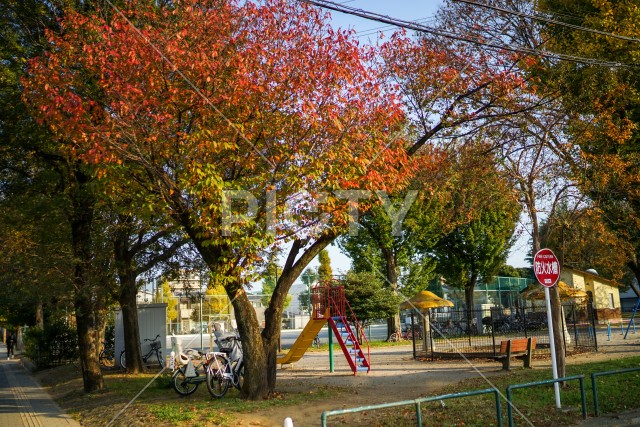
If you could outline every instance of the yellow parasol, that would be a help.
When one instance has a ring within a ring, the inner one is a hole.
[[[588,298],[588,294],[584,291],[571,287],[562,281],[559,281],[557,285],[558,287],[560,298],[565,300],[568,299],[575,299],[579,300]],[[537,300],[544,300],[545,298],[544,287],[536,283],[532,283],[519,293],[526,299]]]
[[[435,294],[429,291],[422,291],[413,297],[401,303],[400,306],[401,309],[415,309],[413,308],[424,310],[432,308],[445,307],[453,307],[454,305],[452,302],[439,297]]]

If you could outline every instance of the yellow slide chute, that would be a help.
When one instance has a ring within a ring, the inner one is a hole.
[[[328,320],[325,315],[325,318],[315,319],[311,319],[307,324],[293,345],[286,354],[277,356],[277,364],[290,364],[299,361],[313,342],[314,339]]]

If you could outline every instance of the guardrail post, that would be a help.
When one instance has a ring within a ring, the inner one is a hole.
[[[498,390],[494,388],[494,392],[496,403],[496,411],[497,423],[497,427],[502,427],[502,422],[501,405],[500,394]]]
[[[582,409],[583,419],[587,419],[586,399],[586,394],[584,382],[584,377],[580,377],[579,380],[580,387],[581,391],[581,397]]]
[[[511,386],[507,386],[506,391],[507,407],[507,411],[508,423],[509,427],[513,427],[513,418],[512,403],[512,399]]]

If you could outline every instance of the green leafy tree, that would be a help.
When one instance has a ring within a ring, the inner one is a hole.
[[[163,302],[167,303],[167,320],[171,322],[175,322],[178,318],[178,306],[179,302],[177,298],[175,297],[171,291],[169,283],[167,280],[163,280],[161,288],[158,290],[158,294],[161,294],[156,297],[156,302]]]
[[[363,327],[367,325],[374,320],[387,318],[394,315],[398,310],[398,306],[401,300],[390,288],[384,286],[382,281],[375,273],[369,272],[363,272],[357,273],[353,271],[349,271],[345,279],[342,283],[344,287],[345,296],[355,315]]]
[[[311,287],[318,279],[317,269],[307,268],[301,276],[301,281],[306,287],[305,291],[301,292],[298,297],[299,303],[302,309],[306,311],[311,312]]]
[[[510,265],[505,264],[500,267],[501,268],[497,271],[496,275],[502,277],[511,277],[520,278],[522,273],[520,270]]]
[[[504,263],[513,242],[513,234],[522,209],[518,202],[517,193],[510,189],[510,183],[486,155],[480,162],[475,154],[480,147],[461,150],[459,161],[459,172],[456,177],[459,190],[453,193],[450,201],[452,214],[459,219],[453,229],[439,240],[434,249],[438,262],[438,271],[450,285],[464,290],[468,324],[471,324],[473,307],[473,291],[479,280],[488,280],[495,275]]]
[[[202,316],[204,322],[210,317],[219,318],[230,315],[231,304],[226,294],[223,286],[218,285],[216,286],[209,286],[205,292],[202,304]],[[191,316],[191,320],[196,321],[200,321],[200,300],[195,304],[193,306],[193,311]]]
[[[328,251],[324,248],[319,254],[318,259],[319,257],[319,266],[317,270],[318,280],[322,282],[330,282],[333,278],[333,272],[331,266],[331,262]]]
[[[385,287],[389,288],[396,296],[400,292],[413,294],[416,290],[426,289],[429,280],[433,277],[435,265],[433,257],[417,250],[417,243],[420,239],[422,247],[427,247],[426,241],[434,236],[429,236],[425,229],[419,229],[418,224],[426,224],[425,202],[418,197],[418,191],[411,191],[404,197],[389,197],[385,195],[386,206],[376,205],[358,220],[356,233],[351,232],[338,239],[339,248],[352,260],[352,266],[354,273],[369,272],[376,274]],[[400,320],[397,306],[394,315],[387,319],[389,335],[400,330]],[[395,213],[401,212],[404,218],[395,218],[393,223],[387,212],[392,205]],[[409,225],[399,224],[401,219],[405,220]]]
[[[274,260],[270,260],[262,275],[262,295],[261,301],[264,306],[268,306],[275,290],[278,277],[282,272],[282,268],[277,265]],[[291,295],[287,295],[283,307],[285,310],[290,304],[292,299]]]

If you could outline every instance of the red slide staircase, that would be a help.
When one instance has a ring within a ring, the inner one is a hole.
[[[344,288],[341,286],[330,286],[317,286],[312,289],[312,299],[314,318],[325,317],[328,312],[329,317],[327,320],[345,356],[354,375],[360,372],[370,372],[370,355],[369,342],[362,327],[355,316],[344,295]]]

